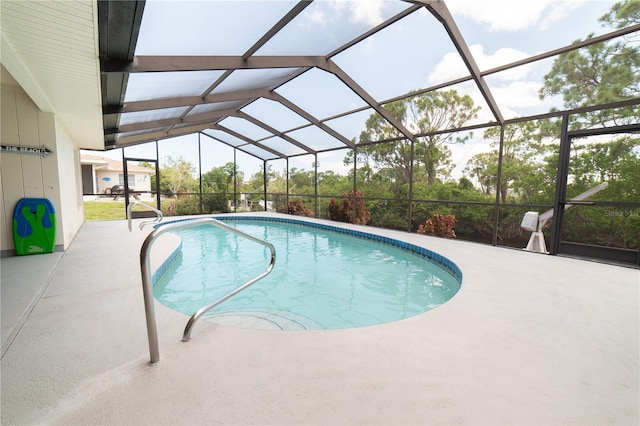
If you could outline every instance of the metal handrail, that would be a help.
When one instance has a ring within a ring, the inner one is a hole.
[[[272,244],[227,225],[213,218],[200,218],[180,222],[170,223],[156,229],[147,236],[141,247],[140,258],[144,302],[150,354],[150,363],[159,362],[158,335],[154,307],[153,292],[151,283],[150,258],[149,253],[154,242],[159,236],[167,232],[204,224],[212,225],[234,233],[266,246],[270,249],[271,255],[270,263],[266,271],[255,278],[242,285],[216,301],[198,310],[189,320],[184,332],[182,342],[190,341],[190,332],[196,320],[207,311],[228,299],[243,290],[270,273],[275,265],[276,255],[275,249]]]
[[[128,205],[127,209],[127,213],[128,225],[129,233],[132,229],[131,223],[132,219],[132,209],[134,205],[139,205],[143,206],[152,211],[156,213],[156,217],[154,220],[141,222],[138,229],[142,230],[145,225],[149,224],[158,223],[163,219],[163,215],[161,211],[153,207],[139,201],[134,201]]]

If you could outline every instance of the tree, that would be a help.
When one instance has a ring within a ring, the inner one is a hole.
[[[627,0],[614,4],[609,12],[600,18],[600,22],[619,29],[627,27],[636,24],[640,22],[640,3],[636,0]]]
[[[418,133],[425,133],[460,127],[477,116],[480,107],[475,107],[472,98],[467,95],[461,96],[454,90],[439,92],[434,92],[412,98],[409,107],[411,114],[411,121],[416,124],[410,127]],[[424,166],[428,185],[432,185],[435,181],[438,174],[447,174],[451,166],[450,160],[451,156],[450,151],[444,144],[449,143],[464,143],[471,135],[453,138],[450,134],[428,136],[420,139],[420,142],[416,144],[416,156]]]
[[[599,196],[609,200],[622,201],[637,201],[640,197],[640,175],[638,171],[640,167],[640,137],[633,137],[628,135],[600,143],[589,143],[573,144],[569,173],[574,177],[569,186],[569,196],[576,195],[596,185],[606,181],[610,185]],[[597,195],[592,199],[598,199]]]
[[[498,153],[495,149],[492,151],[477,154],[468,161],[464,171],[477,180],[480,185],[482,193],[487,195],[491,194],[491,190],[496,188],[498,167]]]
[[[251,176],[248,181],[243,183],[242,188],[242,192],[251,193],[258,193],[262,194],[264,187],[264,166],[262,168]],[[273,180],[279,176],[277,172],[274,171],[271,164],[267,164],[266,170],[267,176],[267,183]]]
[[[350,181],[347,176],[346,177],[329,170],[318,173],[318,193],[321,195],[334,195],[340,194],[349,190],[349,188],[353,186],[353,180]]]
[[[310,171],[300,170],[294,167],[292,167],[289,172],[289,187],[290,193],[294,194],[307,195],[313,195],[315,192],[314,186],[315,176],[315,171],[311,170]]]
[[[227,193],[232,192],[230,187],[233,182],[235,176],[237,180],[242,181],[242,172],[238,171],[236,166],[232,162],[228,162],[223,166],[212,168],[210,171],[202,175],[203,189],[206,192],[210,192]]]
[[[379,114],[374,113],[365,121],[366,129],[361,132],[358,143],[363,145],[358,147],[356,152],[358,167],[368,172],[363,177],[367,182],[372,174],[371,162],[375,169],[387,168],[391,169],[399,182],[409,182],[411,173],[410,154],[410,144],[403,139],[389,143],[373,144],[368,143],[402,137],[401,133]],[[384,106],[387,111],[398,121],[405,125],[408,120],[407,111],[407,104],[403,101],[397,101]],[[353,164],[354,158],[354,152],[350,150],[344,160],[345,165]]]
[[[454,90],[448,91],[430,92],[387,104],[383,107],[397,120],[415,134],[421,134],[459,127],[476,117],[479,107],[475,107],[472,98],[467,95],[461,96]],[[378,114],[372,114],[366,122],[366,128],[361,134],[358,141],[360,145],[357,150],[358,164],[367,164],[371,161],[375,169],[379,170],[385,168],[392,170],[396,178],[395,184],[399,186],[410,181],[412,172],[411,161],[411,144],[388,121]],[[450,133],[417,138],[414,145],[413,166],[413,176],[425,176],[428,185],[432,185],[439,176],[447,177],[450,167],[450,151],[445,144],[450,143],[464,143],[470,136],[455,138]],[[344,158],[345,165],[354,164],[353,151]],[[401,139],[393,142],[376,144],[372,142],[393,139]]]
[[[520,196],[518,201],[530,203],[535,202],[534,198],[545,188],[553,185],[555,174],[546,168],[544,160],[556,146],[543,143],[546,125],[537,120],[507,125],[504,132],[501,182],[497,186],[498,158],[498,151],[500,139],[500,127],[494,127],[487,129],[484,134],[485,138],[489,140],[493,151],[477,154],[467,164],[465,171],[478,180],[484,193],[489,194],[491,188],[498,187],[500,198],[503,203],[507,201],[509,193]]]
[[[196,181],[193,176],[195,172],[195,167],[189,162],[182,157],[175,159],[168,155],[164,160],[165,166],[160,169],[160,184],[161,192],[168,196],[172,196],[183,193],[193,192],[197,186]]]
[[[268,199],[272,202],[272,206],[277,211],[282,212],[286,212],[287,208],[287,185],[286,178],[282,175],[274,171],[273,174],[269,174],[270,178],[267,184]],[[289,193],[292,194],[291,188],[289,188]]]
[[[624,100],[640,96],[640,49],[639,44],[613,40],[596,44],[561,54],[555,60],[551,70],[544,76],[544,85],[539,92],[540,99],[555,95],[562,95],[565,107],[570,109]],[[635,121],[640,114],[640,107],[636,106],[613,111],[609,110],[591,112],[581,115],[580,121],[573,126],[585,127],[602,126],[612,122],[616,125],[626,124]],[[599,19],[603,24],[619,28],[640,23],[640,3],[636,0],[626,0],[614,5],[609,13]],[[593,34],[588,34],[587,39],[593,38]]]

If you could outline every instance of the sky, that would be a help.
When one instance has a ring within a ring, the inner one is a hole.
[[[446,4],[481,70],[488,69],[568,44],[591,33],[601,34],[612,30],[601,26],[598,20],[616,2],[605,0],[547,0],[525,1],[503,0],[447,0]],[[334,57],[334,61],[379,101],[468,74],[465,66],[438,22],[424,9]],[[186,2],[147,0],[136,54],[240,54],[292,6],[292,2],[270,1],[206,1]],[[378,0],[319,0],[307,8],[299,17],[255,54],[324,54],[398,12],[407,3]],[[540,99],[537,95],[545,74],[551,68],[552,60],[545,60],[486,77],[487,82],[505,118],[548,112],[552,106],[561,107],[561,98]],[[340,84],[334,76],[319,70],[313,70],[275,90],[321,119],[365,104],[362,100]],[[198,135],[189,136],[160,141],[159,158],[183,158],[198,167]],[[455,166],[453,177],[460,177],[466,163],[474,155],[490,149],[478,131],[465,145],[450,145]],[[233,150],[202,135],[202,173],[233,160]],[[277,110],[271,101],[262,100],[250,106],[252,114],[282,131],[295,127],[295,119],[281,113],[270,120]],[[357,137],[371,111],[326,123],[349,138]],[[332,170],[345,175],[348,171],[342,163],[346,150],[318,155],[319,170]],[[493,119],[480,93],[471,82],[453,87],[461,94],[469,94],[483,108],[474,123],[483,123]],[[239,167],[247,177],[259,170],[263,161],[238,152]],[[155,158],[154,143],[125,149],[126,157]],[[228,90],[255,82],[255,74],[234,73],[228,84]],[[308,170],[313,169],[313,156],[291,158],[288,166]],[[127,93],[125,101],[145,98],[144,80],[140,90]],[[184,86],[168,84],[163,86],[170,96],[172,90],[186,90]],[[118,150],[104,153],[108,157],[120,159],[122,154]],[[284,170],[284,161],[270,162],[277,171]],[[300,132],[296,137],[301,141],[313,135]],[[229,127],[243,125],[228,119]],[[194,90],[201,90],[194,79]],[[246,23],[238,29],[237,21]],[[193,43],[194,36],[203,43]]]

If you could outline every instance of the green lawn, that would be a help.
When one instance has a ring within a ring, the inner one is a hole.
[[[125,202],[107,201],[103,202],[93,201],[84,201],[84,216],[86,221],[108,220],[121,219],[126,219]]]

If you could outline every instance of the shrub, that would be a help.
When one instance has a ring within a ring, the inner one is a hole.
[[[163,214],[163,216],[176,216],[177,214],[177,201],[173,199],[169,200],[166,200],[162,202],[161,206],[161,210]]]
[[[162,203],[161,210],[164,216],[173,216],[190,215],[201,214],[200,210],[199,199],[196,197],[188,197],[184,198],[172,199],[164,200]]]
[[[209,213],[228,213],[229,209],[228,200],[226,194],[222,193],[208,193],[203,195],[203,206],[204,212]]]
[[[365,225],[370,220],[371,216],[370,212],[365,205],[364,194],[360,191],[355,191],[355,219],[354,216],[354,205],[353,207],[354,192],[347,193],[342,193],[340,202],[333,198],[331,199],[328,205],[328,214],[330,220]]]
[[[432,219],[427,220],[424,225],[420,225],[417,231],[418,234],[433,235],[448,238],[454,238],[456,237],[454,229],[456,224],[456,220],[455,216],[451,214],[443,215],[438,212],[435,212]]]
[[[314,212],[304,205],[303,201],[299,199],[295,199],[289,201],[286,213],[291,215],[295,215],[309,217],[314,217]]]
[[[176,214],[180,216],[181,215],[191,215],[200,214],[200,205],[198,197],[188,197],[186,198],[179,198],[177,201],[177,207],[176,205],[177,210]]]

